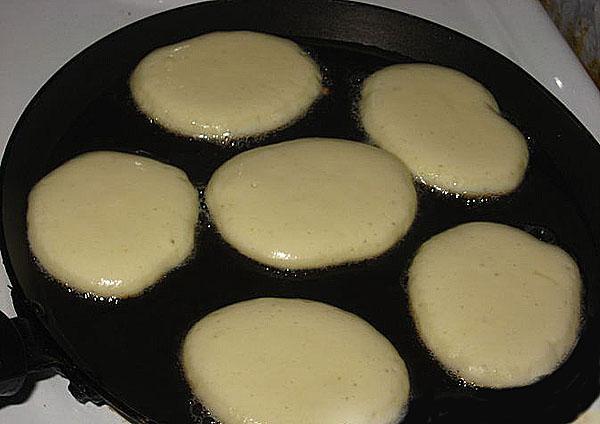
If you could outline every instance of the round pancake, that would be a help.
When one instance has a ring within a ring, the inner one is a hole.
[[[501,388],[527,385],[552,372],[565,360],[575,345],[580,329],[582,283],[577,265],[571,257],[560,248],[540,241],[527,233],[509,226],[487,222],[475,222],[457,226],[433,237],[420,248],[409,270],[408,291],[411,310],[421,339],[445,368],[466,381],[478,386]]]
[[[148,116],[171,131],[187,136],[221,140],[255,135],[273,130],[286,125],[303,115],[321,92],[321,74],[319,68],[309,56],[292,41],[270,35],[246,31],[214,32],[161,48],[149,53],[137,66],[130,77],[130,88],[136,104]]]
[[[382,254],[400,240],[408,230],[415,216],[417,200],[411,175],[397,158],[383,150],[361,143],[338,139],[306,138],[249,150],[230,159],[213,174],[205,190],[205,199],[212,219],[223,238],[241,253],[261,263],[282,269],[308,269],[359,261]]]
[[[27,231],[32,252],[44,269],[55,278],[77,291],[102,296],[126,297],[138,295],[170,270],[183,262],[191,253],[194,247],[195,227],[199,212],[198,193],[184,172],[174,167],[145,157],[109,151],[98,151],[77,156],[54,170],[37,183],[29,194],[27,217]]]
[[[528,162],[528,151],[527,144],[522,134],[501,116],[498,105],[491,93],[476,81],[457,71],[447,68],[425,64],[402,64],[387,67],[371,75],[364,83],[361,94],[360,111],[363,127],[375,144],[393,153],[403,160],[414,175],[426,184],[444,191],[470,196],[499,195],[513,191],[522,181]]]
[[[324,303],[298,299],[260,298],[231,305],[213,312],[196,323],[186,336],[182,350],[182,362],[185,375],[196,397],[223,424],[263,423],[310,424],[324,423],[371,424],[396,424],[404,414],[409,397],[409,378],[405,364],[390,342],[374,328],[359,317]]]

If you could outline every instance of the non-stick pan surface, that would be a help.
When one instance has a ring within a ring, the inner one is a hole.
[[[79,378],[118,410],[136,421],[167,423],[203,422],[201,407],[194,403],[180,370],[178,353],[182,339],[191,325],[207,313],[231,303],[261,296],[301,297],[327,302],[362,316],[390,339],[407,363],[410,372],[412,397],[407,423],[430,422],[568,422],[598,394],[598,259],[600,203],[600,148],[580,123],[551,95],[513,63],[475,41],[427,21],[385,9],[334,0],[271,1],[251,0],[205,3],[181,8],[145,19],[116,32],[85,50],[61,69],[34,98],[14,130],[2,162],[2,251],[19,313],[39,321],[64,353],[60,356],[66,376]],[[300,274],[275,272],[246,259],[223,243],[203,214],[198,227],[196,252],[188,263],[174,270],[141,297],[113,302],[74,294],[39,271],[28,248],[25,218],[28,192],[40,178],[69,158],[85,151],[107,149],[140,153],[183,168],[200,191],[212,173],[224,161],[243,150],[288,139],[309,136],[339,137],[367,141],[356,116],[356,101],[362,79],[390,63],[427,62],[456,68],[483,83],[495,95],[505,116],[527,136],[532,157],[523,185],[509,196],[482,202],[442,195],[419,186],[419,211],[413,227],[400,244],[380,258],[359,264]],[[550,376],[529,387],[507,390],[487,390],[471,388],[445,373],[420,344],[408,311],[405,289],[407,268],[418,246],[433,235],[464,221],[489,220],[510,224],[560,246],[575,257],[582,271],[585,287],[585,324],[578,346],[565,364]],[[307,49],[323,68],[329,90],[300,122],[265,137],[221,146],[178,137],[149,122],[132,104],[126,80],[139,59],[155,48],[207,32],[240,29],[255,30],[291,38]]]

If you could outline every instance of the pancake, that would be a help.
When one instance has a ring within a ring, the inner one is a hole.
[[[592,406],[577,418],[572,424],[596,424],[600,423],[600,411],[597,406]]]
[[[393,153],[403,160],[415,176],[424,183],[443,191],[471,196],[500,195],[513,191],[522,181],[528,162],[528,151],[527,144],[522,134],[501,116],[498,105],[492,94],[476,81],[457,71],[447,68],[425,64],[404,64],[390,66],[373,74],[365,81],[361,91],[360,112],[362,123],[371,140],[377,145]]]
[[[52,276],[78,292],[94,294],[100,296],[126,297],[138,295],[171,269],[179,265],[192,253],[199,210],[198,193],[184,172],[172,166],[141,156],[108,151],[98,151],[77,156],[51,172],[38,182],[29,194],[27,216],[27,232],[32,252],[42,267]]]
[[[404,416],[409,394],[409,378],[404,362],[389,341],[369,324],[357,316],[323,303],[299,299],[260,298],[231,305],[213,312],[194,325],[185,338],[182,350],[182,362],[185,375],[195,396],[222,424],[265,423],[307,424],[328,423],[367,424],[395,424]]]
[[[241,253],[263,264],[282,269],[308,269],[359,261],[379,255],[389,249],[404,236],[414,219],[417,202],[412,179],[404,165],[392,155],[380,149],[360,143],[337,139],[306,138],[249,150],[230,159],[213,174],[205,190],[205,199],[212,219],[223,238]]]
[[[471,384],[484,387],[503,388],[527,385],[554,371],[571,352],[578,338],[581,316],[582,284],[578,268],[573,259],[560,248],[540,241],[527,233],[509,226],[486,222],[475,222],[458,226],[434,236],[420,248],[409,270],[408,292],[411,310],[421,339],[445,368]]]
[[[167,129],[185,136],[224,140],[261,134],[286,125],[302,116],[320,94],[322,77],[319,68],[309,56],[292,41],[267,34],[244,31],[210,33],[155,50],[142,59],[131,75],[130,86],[133,98],[140,110]]]

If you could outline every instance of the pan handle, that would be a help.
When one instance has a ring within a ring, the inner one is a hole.
[[[15,394],[19,391],[23,384],[27,375],[27,361],[23,339],[14,322],[0,311],[0,396],[11,396]]]
[[[20,390],[28,376],[47,377],[57,373],[62,363],[40,346],[28,321],[20,317],[10,319],[0,310],[0,398],[14,395]]]

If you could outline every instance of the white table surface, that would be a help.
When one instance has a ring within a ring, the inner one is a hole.
[[[12,130],[24,108],[45,81],[67,61],[88,45],[123,26],[154,13],[195,2],[187,0],[1,0],[0,5],[0,50],[3,58],[0,62],[0,148],[3,152]],[[404,11],[439,23],[479,40],[508,57],[525,69],[566,105],[580,120],[596,138],[600,141],[600,94],[537,1],[530,0],[379,0],[365,2]],[[107,407],[97,407],[91,404],[81,405],[66,391],[67,381],[57,376],[38,383],[25,403],[0,409],[0,423],[42,424],[78,424],[84,422],[99,424],[125,423],[123,419]],[[0,266],[0,309],[10,316],[14,316],[7,286],[8,282],[4,269]],[[600,415],[595,415],[591,422],[600,423]],[[600,405],[597,401],[593,409],[600,412]]]

